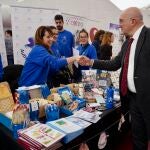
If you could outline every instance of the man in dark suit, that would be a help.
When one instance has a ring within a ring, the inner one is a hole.
[[[134,7],[130,7],[121,13],[119,20],[121,29],[125,36],[129,37],[123,44],[121,50],[117,56],[113,59],[109,61],[95,60],[91,60],[83,56],[77,61],[82,65],[86,65],[96,69],[101,69],[105,70],[114,71],[121,68],[120,81],[120,93],[123,113],[125,112],[129,102],[129,108],[131,116],[132,131],[133,139],[134,150],[148,150],[148,146],[150,149],[150,88],[149,90],[150,82],[150,29],[144,26],[143,19],[141,12],[138,8]],[[131,41],[132,38],[132,43]]]

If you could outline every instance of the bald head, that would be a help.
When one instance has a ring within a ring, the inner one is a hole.
[[[144,24],[143,21],[143,16],[140,10],[141,9],[139,9],[136,7],[131,7],[129,8],[128,8],[122,12],[119,19],[120,23],[120,27],[123,33],[128,36],[133,36],[134,33]]]
[[[143,16],[139,8],[135,7],[131,7],[129,8],[128,8],[122,12],[122,15],[128,16],[129,17],[130,15],[130,18],[133,18],[143,21]]]

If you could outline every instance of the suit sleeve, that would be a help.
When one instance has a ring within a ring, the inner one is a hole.
[[[105,70],[110,71],[115,71],[119,69],[122,65],[123,61],[122,63],[124,52],[124,51],[126,48],[126,42],[125,42],[122,47],[121,50],[115,58],[110,60],[94,60],[94,62],[92,68],[97,69]]]

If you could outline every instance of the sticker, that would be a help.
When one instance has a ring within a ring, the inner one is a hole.
[[[108,134],[107,136],[105,132],[102,132],[100,135],[98,143],[98,147],[99,149],[103,149],[106,145],[107,144],[107,140]]]
[[[123,115],[122,114],[118,127],[118,131],[121,131],[121,127],[122,125],[125,121],[125,119]]]

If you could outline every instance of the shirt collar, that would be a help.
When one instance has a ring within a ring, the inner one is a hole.
[[[134,34],[133,37],[134,40],[137,40],[138,39],[142,29],[144,26],[143,24]]]

